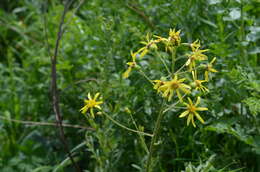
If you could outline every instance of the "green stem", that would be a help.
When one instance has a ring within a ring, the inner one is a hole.
[[[148,153],[149,153],[148,147],[147,146],[145,142],[144,136],[138,133],[139,136],[143,147],[147,154]],[[137,131],[138,130],[139,132],[139,129],[135,121],[131,112],[129,114],[134,125]]]
[[[165,68],[171,77],[172,74],[169,69],[164,59],[163,60],[163,56],[162,58],[161,56],[158,52],[156,53],[162,62]]]
[[[150,146],[149,151],[149,153],[147,163],[146,172],[151,172],[151,167],[152,159],[154,151],[156,140],[157,142],[157,139],[160,129],[162,118],[164,113],[163,112],[163,108],[161,108],[160,112],[157,118],[155,126],[153,133],[153,135]],[[162,107],[164,106],[163,104]]]
[[[139,68],[138,70],[140,74],[144,77],[153,85],[153,83],[151,79]]]
[[[176,55],[177,47],[173,49],[171,53],[172,53],[172,67],[171,65],[172,69],[171,68],[172,72],[173,73],[174,73],[175,63],[176,59]]]
[[[140,131],[139,131],[129,128],[122,124],[118,122],[111,117],[107,114],[104,112],[102,112],[105,116],[115,124],[122,128],[123,128],[129,131],[134,132],[139,134],[148,136],[153,137],[153,135],[151,134]]]
[[[245,48],[243,44],[243,42],[245,39],[245,33],[244,26],[245,28],[244,12],[244,8],[243,10],[244,5],[244,1],[242,0],[241,0],[240,13],[241,11],[240,23],[241,21],[240,28],[240,49],[241,53],[240,51],[241,60],[244,64],[248,65],[247,57],[247,53]]]

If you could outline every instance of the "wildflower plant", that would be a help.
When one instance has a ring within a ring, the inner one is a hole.
[[[213,68],[213,64],[217,58],[214,58],[207,64],[208,56],[205,54],[210,50],[206,49],[202,49],[199,39],[191,43],[185,43],[181,42],[181,30],[177,31],[174,29],[170,29],[168,37],[164,37],[156,35],[149,37],[148,33],[146,37],[146,42],[140,42],[146,46],[139,49],[135,52],[131,52],[131,56],[134,61],[126,63],[129,67],[123,74],[123,78],[128,78],[133,70],[138,71],[143,76],[152,84],[152,88],[156,90],[159,97],[163,97],[163,102],[161,110],[157,117],[152,135],[153,135],[150,146],[147,162],[146,171],[149,172],[153,169],[151,167],[154,148],[154,144],[156,143],[158,137],[158,133],[160,129],[160,124],[164,113],[173,109],[179,108],[183,108],[186,110],[178,115],[181,118],[187,117],[187,127],[191,122],[194,128],[196,127],[195,118],[203,124],[205,123],[203,118],[197,111],[207,111],[207,107],[200,107],[201,97],[205,96],[210,91],[207,87],[207,83],[210,82],[209,75],[210,72],[217,72],[217,70]],[[154,76],[148,76],[139,64],[143,60],[149,59],[150,58],[158,58],[164,67],[166,72],[159,78],[151,78]],[[162,53],[167,54],[166,58],[161,56]],[[192,99],[197,101],[193,103]],[[134,62],[134,65],[131,64]]]
[[[125,72],[123,72],[122,77],[126,79],[129,77],[134,70],[138,71],[141,75],[151,83],[151,89],[156,90],[158,97],[161,97],[163,102],[154,127],[152,134],[144,132],[144,128],[138,128],[136,123],[134,122],[135,129],[130,128],[114,119],[99,106],[104,103],[102,100],[98,101],[99,93],[95,94],[93,99],[89,93],[88,95],[88,99],[84,100],[85,104],[80,110],[83,114],[89,112],[93,120],[95,116],[93,108],[100,110],[102,114],[115,124],[120,127],[132,132],[139,134],[139,135],[148,155],[147,157],[146,170],[148,172],[152,171],[151,167],[154,149],[154,146],[157,141],[163,115],[170,110],[180,108],[186,110],[179,114],[176,114],[181,118],[187,117],[187,127],[190,123],[196,128],[196,123],[195,118],[203,124],[205,123],[203,118],[197,111],[207,111],[207,107],[200,107],[201,97],[205,96],[209,91],[207,84],[210,80],[209,73],[218,71],[212,67],[215,61],[216,57],[207,64],[208,56],[204,53],[208,53],[208,49],[202,49],[199,40],[197,40],[192,43],[185,43],[181,42],[181,30],[170,29],[169,33],[167,37],[147,34],[146,36],[146,40],[141,42],[141,44],[145,45],[135,51],[130,52],[131,61],[126,63],[128,67]],[[162,75],[158,78],[153,78],[153,76],[149,76],[142,68],[141,62],[151,58],[157,59],[162,63],[158,64],[162,66],[166,69],[161,73]],[[144,136],[148,136],[152,138],[149,150],[144,140]],[[132,114],[130,110],[128,110],[132,120],[134,121]],[[162,53],[166,54],[166,57],[162,57]],[[197,100],[194,104],[192,100]]]

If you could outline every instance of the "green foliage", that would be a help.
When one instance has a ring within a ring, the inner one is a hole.
[[[250,98],[246,98],[243,102],[248,106],[250,111],[253,115],[258,115],[256,114],[260,113],[260,99],[255,97],[248,97]]]
[[[154,171],[242,171],[255,172],[259,171],[260,151],[260,99],[259,34],[259,17],[260,9],[258,0],[242,0],[238,1],[222,0],[172,0],[131,1],[96,0],[84,2],[78,11],[74,12],[80,1],[75,1],[66,16],[65,22],[66,30],[62,38],[58,56],[57,75],[61,106],[64,122],[93,128],[95,130],[88,130],[72,128],[65,128],[66,137],[69,141],[69,147],[80,167],[86,171],[106,172],[115,171],[144,171],[147,158],[147,152],[144,145],[150,143],[150,138],[131,133],[115,125],[102,115],[93,119],[86,119],[79,111],[88,92],[101,92],[106,103],[103,108],[114,119],[133,129],[152,133],[161,102],[149,82],[134,71],[128,79],[122,79],[122,74],[127,68],[126,62],[131,59],[130,50],[137,50],[147,33],[165,36],[170,28],[182,29],[182,40],[190,43],[199,38],[204,49],[209,49],[209,57],[217,56],[216,68],[219,72],[214,74],[213,81],[208,86],[211,91],[203,101],[203,107],[208,107],[209,111],[204,115],[205,125],[199,124],[197,128],[187,127],[185,121],[178,118],[182,110],[174,109],[166,113],[163,120],[159,140],[156,144],[156,154]],[[59,22],[63,8],[61,1],[38,1],[28,0],[16,1],[4,0],[0,4],[0,128],[0,172],[23,172],[74,171],[59,139],[57,128],[52,126],[28,125],[10,121],[10,119],[29,121],[51,122],[55,124],[55,116],[52,110],[50,87],[50,63],[49,50],[53,54]],[[152,78],[158,78],[163,71],[158,59],[147,56],[140,64]],[[124,108],[128,108],[133,112],[134,122]],[[47,33],[49,47],[47,46],[45,33]],[[43,22],[46,18],[46,28]],[[168,54],[162,54],[166,59]]]

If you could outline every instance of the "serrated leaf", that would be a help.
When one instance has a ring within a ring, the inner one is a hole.
[[[247,106],[248,106],[250,111],[253,115],[258,115],[256,114],[260,113],[260,99],[259,99],[255,97],[250,97],[246,99],[243,101]]]

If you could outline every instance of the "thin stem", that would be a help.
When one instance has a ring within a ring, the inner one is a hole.
[[[186,63],[180,67],[174,74],[179,74],[179,73],[186,65]]]
[[[44,122],[28,121],[18,120],[9,118],[1,117],[0,115],[0,120],[4,120],[17,123],[28,125],[35,126],[54,126],[54,127],[58,125],[55,123]],[[63,123],[62,125],[63,127],[74,128],[82,129],[87,130],[94,130],[93,128],[76,125],[68,124]]]
[[[174,73],[175,63],[176,59],[176,55],[177,47],[176,47],[171,51],[172,55],[172,67],[171,65],[172,69],[171,68],[172,72],[173,73]]]
[[[146,172],[151,172],[151,166],[153,154],[154,152],[155,144],[157,140],[158,135],[160,130],[161,123],[163,116],[164,112],[163,114],[163,108],[165,103],[163,103],[163,104],[160,111],[156,121],[155,127],[153,132],[153,136],[151,142],[149,150],[148,160],[147,161]]]
[[[181,59],[185,59],[183,58],[187,59],[187,55],[180,55],[182,56],[178,56],[178,58],[176,58],[175,62]]]
[[[67,27],[72,20],[76,13],[84,2],[86,0],[81,0],[76,8],[74,9],[73,14],[67,21],[64,25],[63,29],[62,34],[64,33]]]
[[[107,113],[103,112],[102,112],[105,116],[115,124],[122,128],[127,130],[133,132],[143,135],[151,137],[153,137],[153,135],[151,134],[140,131],[139,131],[129,128],[122,124],[118,122],[108,115]]]
[[[142,135],[138,133],[139,136],[142,144],[147,154],[148,152],[149,154],[149,151],[144,139],[143,135]],[[140,130],[139,129],[135,121],[131,112],[129,114],[131,118],[131,120],[132,120],[134,125],[136,129],[136,130]]]
[[[137,7],[138,4],[128,4],[126,6],[135,12],[141,17],[143,18],[143,19],[147,24],[147,25],[153,29],[155,28],[154,24],[146,14]],[[137,3],[139,1],[135,2]]]
[[[183,68],[183,67],[187,66],[184,64],[179,70],[174,73],[176,74],[180,74],[189,73],[191,71],[186,71],[180,72]],[[202,66],[197,66],[199,67],[195,67],[194,70],[196,70],[202,68]]]
[[[190,47],[191,44],[187,43],[181,43],[182,46],[186,46]]]
[[[47,23],[48,23],[46,15],[48,15],[45,13],[48,13],[47,10],[48,1],[47,0],[44,4],[44,10],[43,19],[44,27],[43,25],[44,30],[45,44],[47,48],[48,55],[51,57],[52,56],[51,53],[49,42],[47,27]]]
[[[64,146],[65,151],[67,152],[68,156],[72,163],[74,167],[77,172],[81,172],[82,171],[79,167],[77,163],[75,161],[69,149],[66,137],[65,136],[64,130],[62,122],[62,115],[60,110],[59,101],[59,95],[57,85],[57,71],[56,66],[60,41],[62,37],[63,30],[63,26],[65,19],[66,14],[69,9],[70,5],[72,4],[73,0],[69,1],[70,0],[67,0],[64,6],[64,9],[61,17],[57,34],[56,42],[54,51],[54,55],[51,58],[51,80],[52,100],[53,108],[56,118],[57,125],[59,129],[60,133],[60,139]]]
[[[153,86],[153,83],[151,79],[139,68],[138,70],[141,75],[144,76]]]
[[[241,14],[240,21],[241,19],[240,23],[241,21],[240,28],[240,50],[241,60],[244,64],[248,65],[247,54],[246,50],[243,45],[243,41],[245,40],[245,33],[244,26],[245,28],[244,12],[244,8],[243,10],[244,4],[244,0],[241,0],[241,4],[240,9]]]
[[[169,69],[165,61],[157,51],[156,53],[162,62],[170,76],[172,75],[172,74]]]
[[[162,112],[165,113],[169,110],[175,107],[180,101],[179,99],[177,102],[173,104],[168,106],[169,107]],[[184,94],[182,97],[183,100],[184,98],[187,94]]]

